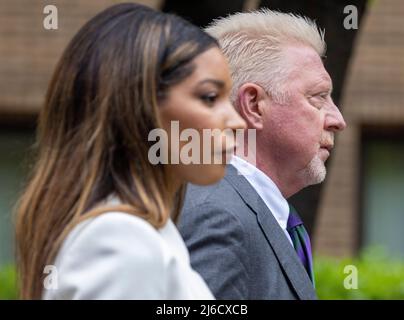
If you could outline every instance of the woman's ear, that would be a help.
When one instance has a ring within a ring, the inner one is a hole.
[[[238,100],[237,102],[240,115],[241,115],[246,122],[249,128],[261,130],[263,126],[263,109],[269,102],[268,95],[262,87],[256,84],[252,83],[244,83],[238,90]]]

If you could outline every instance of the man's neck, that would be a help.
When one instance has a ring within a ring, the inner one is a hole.
[[[279,189],[285,199],[287,199],[299,191],[304,187],[295,174],[287,170],[279,169],[279,165],[272,164],[271,161],[261,161],[258,157],[256,160],[256,167],[266,174],[276,185]]]

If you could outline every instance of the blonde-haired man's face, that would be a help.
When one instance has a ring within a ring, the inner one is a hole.
[[[285,86],[287,93],[286,103],[281,104],[271,100],[266,108],[263,108],[263,129],[257,134],[263,147],[260,152],[261,164],[266,159],[270,159],[271,165],[275,166],[279,174],[290,175],[289,180],[296,184],[296,192],[308,185],[319,183],[325,178],[325,162],[328,158],[334,145],[334,134],[342,130],[346,127],[343,117],[330,96],[332,89],[332,81],[316,51],[309,46],[295,45],[286,47],[284,51],[284,57],[285,65],[290,72]]]

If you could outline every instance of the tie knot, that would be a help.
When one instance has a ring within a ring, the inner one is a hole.
[[[294,208],[292,207],[294,206],[289,205],[289,215],[287,223],[287,230],[289,231],[297,226],[304,224]]]

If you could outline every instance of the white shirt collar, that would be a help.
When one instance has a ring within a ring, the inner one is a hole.
[[[263,172],[248,162],[241,158],[234,155],[230,163],[246,178],[261,198],[272,213],[278,223],[285,232],[286,230],[289,213],[289,206],[287,200],[284,198],[279,189],[273,181]]]

